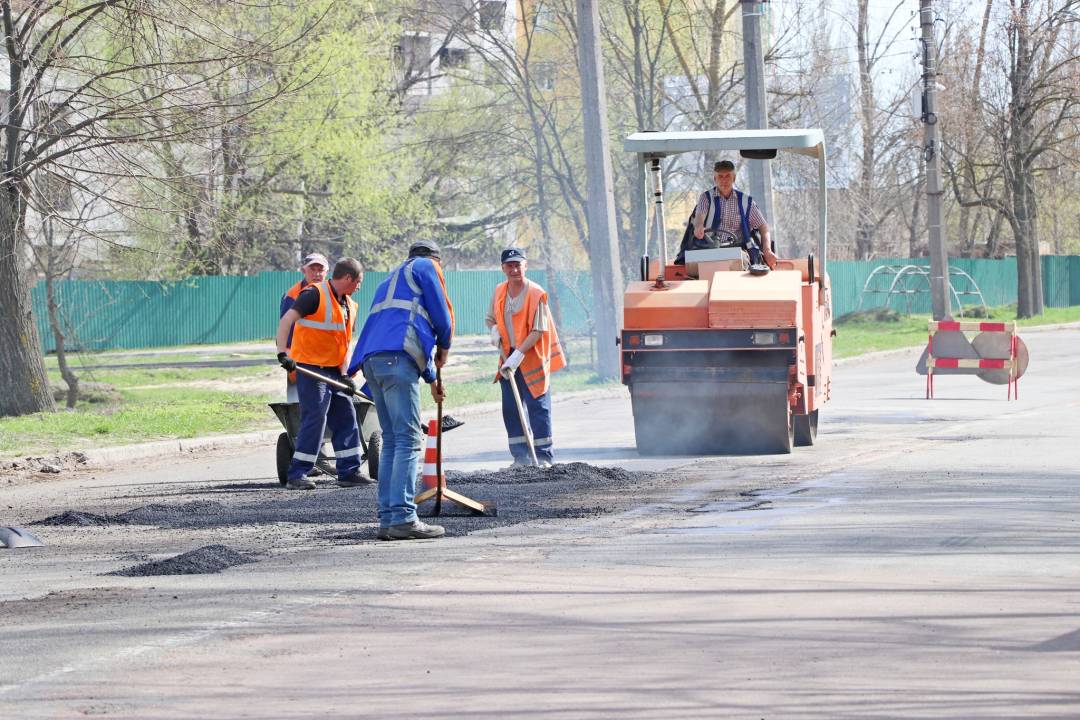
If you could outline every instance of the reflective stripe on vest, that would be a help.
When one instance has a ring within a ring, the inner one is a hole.
[[[372,306],[369,313],[369,317],[383,310],[392,308],[410,311],[409,325],[418,314],[430,324],[431,320],[426,310],[420,303],[422,292],[420,288],[416,283],[411,271],[411,260],[404,265],[398,268],[391,277],[384,300]],[[405,278],[414,296],[412,300],[394,299],[397,284],[403,270],[407,271]]]
[[[296,324],[315,329],[331,331],[345,331],[345,322],[337,323],[333,322],[333,308],[331,304],[335,299],[335,295],[331,292],[328,281],[324,281],[318,285],[321,289],[324,308],[323,321],[310,320],[303,318],[297,320]]]
[[[349,297],[344,297],[344,307],[338,301],[329,282],[325,281],[312,286],[319,295],[319,305],[312,313],[296,321],[291,350],[291,355],[297,362],[322,366],[339,366],[347,356],[353,325],[357,311],[355,303]]]
[[[421,372],[427,367],[429,358],[425,354],[416,333],[415,320],[418,314],[434,329],[429,314],[421,304],[422,290],[413,276],[412,267],[415,258],[411,258],[395,270],[390,279],[383,301],[372,305],[368,318],[386,309],[408,310],[409,314],[402,348],[412,359]],[[411,300],[394,298],[398,283],[403,274],[413,296]]]
[[[562,353],[557,332],[548,312],[549,328],[526,353],[519,368],[527,387],[534,398],[538,398],[547,392],[550,374],[566,366]],[[541,302],[546,303],[547,295],[538,284],[526,280],[526,297],[522,308],[510,318],[514,328],[514,333],[518,342],[523,342],[531,331],[530,327]],[[505,355],[509,353],[508,345],[509,329],[506,325],[506,305],[509,301],[509,286],[504,281],[496,290],[494,305],[496,321],[502,340],[502,349]]]

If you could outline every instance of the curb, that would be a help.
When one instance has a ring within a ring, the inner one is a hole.
[[[224,449],[248,445],[264,445],[270,449],[282,431],[278,428],[247,433],[155,441],[146,443],[99,448],[76,451],[86,458],[81,467],[99,467],[137,459],[175,456],[203,451]],[[564,401],[598,399],[606,397],[616,397],[623,389],[621,385],[616,387],[585,390],[563,393],[553,399],[553,405]],[[466,417],[488,414],[501,408],[501,404],[492,402],[469,405],[456,410],[450,414]]]
[[[250,444],[270,444],[274,442],[281,430],[265,430],[248,433],[168,440],[129,445],[99,448],[78,451],[86,458],[82,466],[96,466],[109,465],[124,461],[153,457],[172,456],[201,451],[227,448]]]

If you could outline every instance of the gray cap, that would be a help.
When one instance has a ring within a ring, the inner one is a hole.
[[[321,264],[325,269],[329,269],[329,263],[326,257],[322,253],[313,252],[304,257],[301,267],[306,267],[313,264]]]
[[[422,257],[429,256],[438,259],[441,257],[441,250],[438,244],[431,240],[424,240],[414,241],[409,249],[408,256],[413,257],[418,256]]]

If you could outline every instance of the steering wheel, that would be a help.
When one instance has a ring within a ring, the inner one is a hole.
[[[698,249],[706,249],[735,247],[742,246],[737,236],[728,231],[720,229],[706,229],[703,238],[695,243]]]

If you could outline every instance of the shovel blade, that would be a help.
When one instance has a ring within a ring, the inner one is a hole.
[[[18,527],[0,527],[0,547],[14,548],[27,547],[37,547],[45,545],[41,540],[24,528]]]

